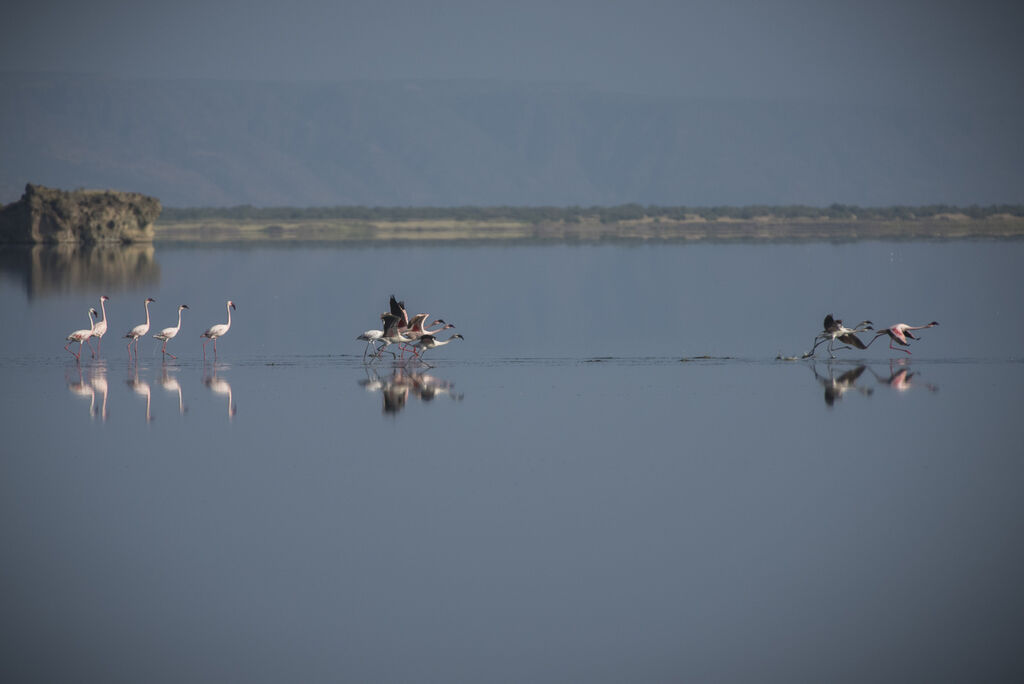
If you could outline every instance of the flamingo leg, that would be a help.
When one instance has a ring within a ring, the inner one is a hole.
[[[902,351],[908,354],[908,355],[912,353],[907,349],[897,348],[893,347],[893,340],[891,340],[890,343],[890,349],[896,351]]]

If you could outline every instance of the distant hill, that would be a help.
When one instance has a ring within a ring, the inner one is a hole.
[[[940,107],[638,97],[575,86],[494,82],[385,82],[303,83],[125,80],[78,76],[0,73],[0,202],[16,201],[29,181],[64,188],[111,188],[155,195],[168,207],[223,206],[309,206],[618,205],[630,203],[677,206],[827,204],[838,202],[868,206],[1019,203],[1024,199],[1024,136],[1020,112],[974,103]]]

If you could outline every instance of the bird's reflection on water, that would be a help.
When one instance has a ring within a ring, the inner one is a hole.
[[[159,381],[162,388],[168,391],[177,393],[179,414],[184,415],[187,409],[184,404],[183,400],[182,389],[180,384],[175,376],[170,375],[166,362],[161,364],[161,375]]]
[[[829,362],[825,372],[821,373],[813,362],[810,366],[815,378],[824,389],[824,403],[831,408],[848,393],[852,391],[863,396],[872,396],[875,391],[873,387],[858,384],[865,372],[870,371],[877,383],[900,392],[906,392],[913,387],[923,387],[932,392],[939,390],[934,384],[919,382],[912,382],[912,378],[919,376],[920,372],[910,371],[908,360],[890,360],[888,377],[865,364],[858,364],[851,368]]]
[[[832,364],[828,364],[826,374],[819,373],[816,364],[811,363],[811,368],[816,380],[824,387],[824,400],[826,405],[830,407],[834,406],[835,402],[842,399],[845,394],[851,391],[855,391],[866,396],[871,396],[873,388],[858,387],[857,382],[868,366],[862,364],[837,374]]]
[[[931,392],[938,392],[938,387],[931,383],[916,381],[912,379],[920,375],[919,371],[911,371],[909,367],[910,363],[907,359],[897,359],[889,361],[889,373],[887,377],[870,369],[878,382],[898,392],[905,392],[917,387],[921,387]]]
[[[22,282],[30,299],[35,297],[94,289],[117,291],[159,285],[161,272],[153,244],[82,245],[76,244],[58,244],[54,245],[0,245],[0,272],[10,274]]]
[[[202,383],[215,393],[227,396],[227,412],[229,420],[233,418],[237,412],[237,407],[234,403],[232,389],[230,383],[225,379],[218,375],[218,368],[226,368],[226,366],[216,364],[216,363],[208,365],[204,363]]]
[[[138,395],[145,398],[146,405],[145,414],[146,423],[152,421],[151,404],[151,388],[148,382],[140,379],[138,372],[137,363],[134,367],[134,373],[132,377],[126,380],[126,384]]]
[[[189,409],[185,401],[186,392],[182,385],[187,388],[189,384],[186,380],[179,380],[179,374],[184,370],[175,364],[161,363],[158,370],[134,361],[128,364],[123,375],[124,385],[130,392],[132,402],[146,401],[143,417],[146,423],[156,419],[152,386],[156,383],[172,396],[176,396],[178,414],[184,416]],[[108,417],[108,369],[106,360],[69,364],[64,370],[64,380],[69,392],[74,396],[90,400],[90,417],[106,421]],[[204,364],[199,381],[214,394],[226,397],[228,420],[232,419],[237,413],[237,406],[234,400],[231,384],[220,373],[230,367],[223,364]]]
[[[66,384],[71,393],[90,400],[90,407],[89,412],[91,417],[99,416],[101,420],[105,421],[107,417],[107,405],[108,387],[106,375],[106,365],[103,360],[90,366],[88,374],[84,374],[80,365],[76,363],[75,370],[68,369],[65,373]]]
[[[409,368],[401,363],[396,363],[388,375],[382,379],[376,368],[365,368],[367,378],[358,380],[358,385],[368,392],[380,392],[382,396],[382,411],[386,414],[396,414],[405,407],[410,396],[423,401],[430,401],[440,396],[447,396],[454,400],[462,400],[463,394],[454,391],[452,383],[427,373]]]

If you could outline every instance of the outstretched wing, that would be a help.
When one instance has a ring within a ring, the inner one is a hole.
[[[838,336],[839,341],[859,349],[866,349],[867,347],[854,333],[847,333],[842,335]]]

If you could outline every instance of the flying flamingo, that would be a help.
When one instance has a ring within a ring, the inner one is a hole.
[[[67,342],[64,349],[76,357],[76,360],[80,360],[83,344],[89,343],[91,351],[92,349],[88,339],[92,337],[95,326],[93,317],[99,315],[95,309],[90,307],[89,311],[90,329],[85,329],[77,330],[73,332],[66,337]],[[77,354],[69,349],[70,344],[77,341],[81,345]]]
[[[135,357],[137,361],[138,345],[138,340],[149,332],[150,324],[150,316],[148,308],[148,304],[156,301],[152,298],[147,298],[144,303],[146,314],[146,322],[138,325],[131,329],[124,337],[130,339],[128,345],[130,359],[132,355],[131,349],[133,341],[135,345]]]
[[[105,310],[105,304],[110,298],[104,294],[100,299],[102,314],[102,320],[97,321],[94,326],[92,336],[98,339],[95,356],[98,356],[100,352],[102,337],[106,334],[108,327]]]
[[[386,313],[379,316],[384,323],[384,328],[380,340],[383,344],[377,351],[378,356],[384,351],[386,347],[392,344],[397,344],[401,345],[413,341],[398,329],[400,320],[396,314]],[[388,352],[394,354],[393,352]]]
[[[390,313],[398,318],[397,325],[398,329],[403,329],[409,327],[409,320],[404,301],[397,301],[394,295],[390,295],[389,305]]]
[[[405,336],[409,338],[413,343],[424,335],[429,334],[435,335],[444,330],[450,329],[456,327],[452,324],[448,324],[442,319],[438,319],[426,326],[428,328],[435,325],[444,325],[442,327],[431,330],[425,329],[425,322],[429,315],[425,313],[421,313],[414,316],[409,322],[408,329],[404,331]],[[402,346],[403,351],[415,351],[404,342]]]
[[[890,339],[890,349],[896,351],[902,351],[908,354],[912,353],[907,349],[901,349],[893,347],[893,341],[903,346],[909,346],[908,339],[917,340],[921,338],[915,336],[909,331],[925,329],[940,325],[936,320],[926,325],[920,326],[913,326],[903,323],[899,323],[887,328],[878,331],[872,341],[886,334]]]
[[[227,311],[228,319],[226,323],[213,325],[200,336],[214,342],[215,359],[217,354],[217,339],[225,334],[229,331],[231,324],[231,310],[236,308],[235,304],[229,300],[227,302]],[[206,340],[203,343],[203,358],[206,359],[205,350]]]
[[[833,347],[834,343],[837,339],[841,342],[851,346],[839,349],[854,347],[865,350],[867,346],[854,334],[873,330],[871,321],[867,320],[859,322],[855,328],[846,328],[842,323],[841,319],[834,319],[831,313],[825,316],[823,324],[823,332],[818,334],[815,338],[814,345],[810,351],[804,354],[804,358],[812,356],[818,346],[828,340],[828,349],[831,358],[835,358]]]
[[[164,354],[170,354],[174,360],[178,358],[172,353],[166,352],[166,348],[167,342],[178,334],[181,326],[181,322],[182,310],[190,308],[186,305],[183,304],[178,307],[178,321],[176,327],[169,327],[152,336],[156,339],[163,341],[162,352]]]
[[[422,361],[422,354],[426,351],[449,343],[456,339],[465,340],[461,334],[456,333],[444,340],[438,340],[433,334],[425,334],[418,339],[416,344],[419,348],[418,356]]]

